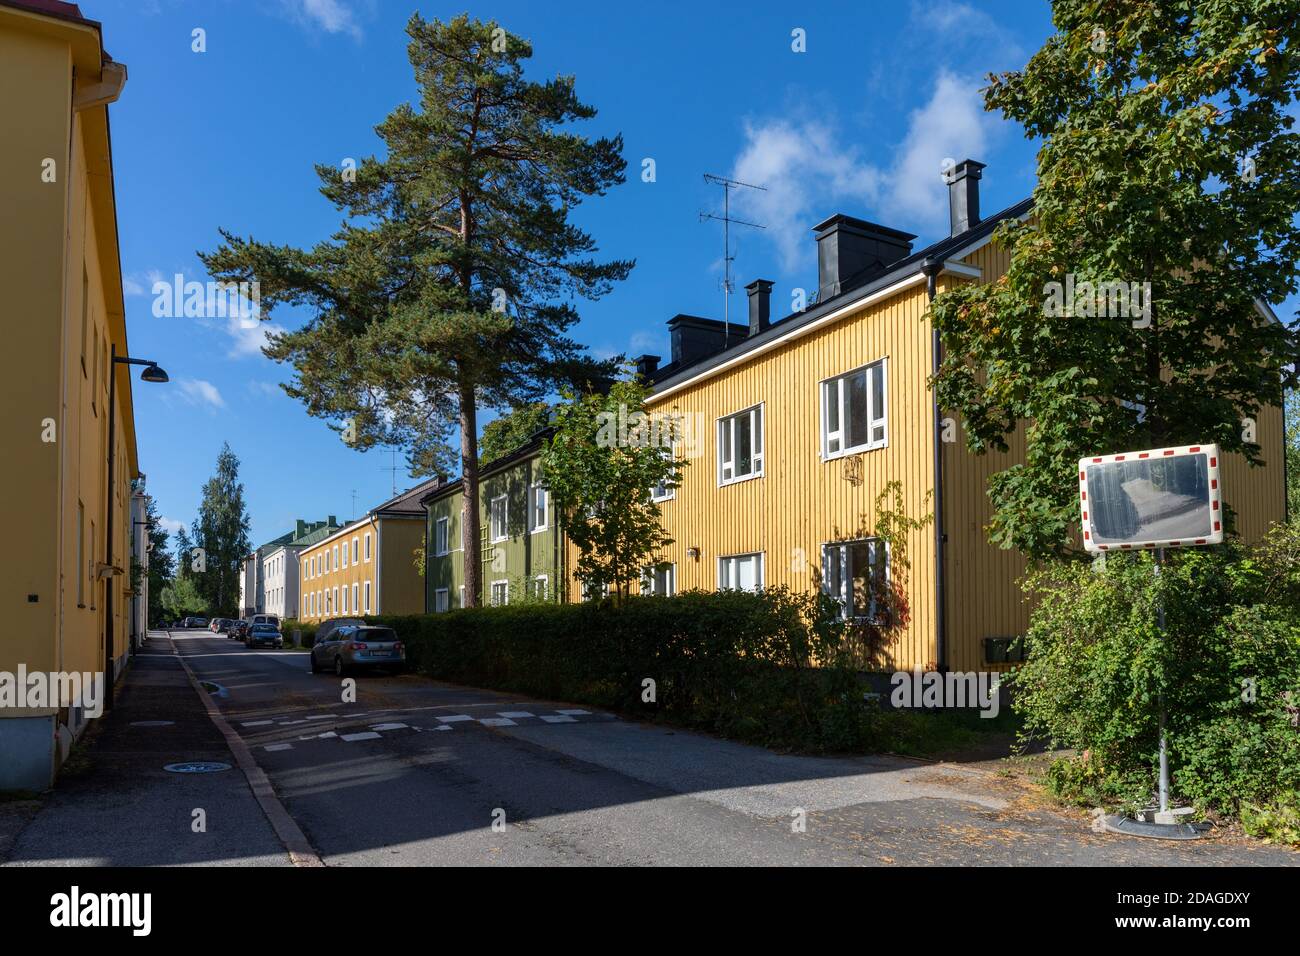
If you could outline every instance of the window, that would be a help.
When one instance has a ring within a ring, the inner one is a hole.
[[[673,499],[677,477],[675,468],[670,477],[666,477],[660,481],[652,488],[651,495],[652,501],[657,502]],[[672,460],[675,454],[675,449],[662,449],[663,456],[667,459]]]
[[[309,612],[309,596],[304,594],[303,599],[303,612],[304,617],[308,616]]]
[[[720,590],[731,589],[749,591],[757,591],[763,587],[763,556],[760,552],[751,554],[723,557],[719,559],[718,586]]]
[[[762,404],[718,421],[719,483],[724,484],[761,476],[763,471]]]
[[[83,265],[83,277],[81,311],[81,335],[80,354],[83,376],[87,375],[87,363],[86,359],[87,345],[87,334],[89,322],[89,284],[88,275]]]
[[[371,532],[366,532],[364,536],[364,541],[365,545],[364,550],[364,560],[369,563],[371,559]]]
[[[359,545],[358,538],[353,537],[352,542],[352,562],[355,566],[359,561]]]
[[[490,540],[494,542],[505,540],[507,536],[508,503],[505,494],[491,499],[489,508],[490,514]]]
[[[339,593],[339,588],[335,587],[333,590],[332,601],[332,608],[334,613],[338,615],[340,606],[339,601],[340,596]]]
[[[340,548],[338,544],[336,544],[333,550],[332,569],[337,570],[340,565]]]
[[[464,608],[465,606],[465,589],[463,585],[458,587],[458,595],[459,607]]]
[[[434,554],[438,556],[445,555],[449,552],[449,518],[443,517],[436,519],[434,527]]]
[[[662,563],[644,570],[642,584],[642,593],[661,596],[672,596],[675,592],[675,565],[668,563]]]
[[[822,383],[822,414],[823,456],[829,458],[882,447],[887,443],[886,412],[886,381],[885,362],[881,361]]]
[[[842,617],[853,620],[878,621],[885,606],[885,599],[888,593],[888,549],[883,539],[875,538],[822,545],[823,587],[826,593],[840,603]]]
[[[533,598],[537,600],[543,601],[547,600],[549,580],[548,575],[542,574],[534,577],[528,584],[529,595]]]
[[[342,612],[345,614],[349,613],[351,608],[350,601],[350,593],[348,587],[344,586],[342,590]]]
[[[440,588],[435,591],[435,612],[440,613],[448,611],[449,607],[449,591],[445,588]]]
[[[349,548],[347,542],[345,541],[342,546],[342,559],[341,568],[346,569],[349,565]]]
[[[371,583],[368,579],[364,584],[364,613],[370,613],[371,609]],[[369,536],[367,534],[367,541],[369,540]]]
[[[545,487],[538,482],[529,487],[529,522],[531,531],[535,533],[546,530],[547,526],[547,515],[548,493]]]
[[[96,607],[95,603],[98,591],[97,580],[95,572],[96,538],[95,523],[92,519],[89,524],[89,549],[87,574],[90,582],[90,605],[92,609]]]
[[[310,579],[310,574],[309,572],[310,568],[310,564],[309,560],[304,560],[303,564],[302,575],[304,579]]]
[[[355,612],[360,610],[360,605],[358,601],[358,583],[354,582],[351,587],[352,594],[351,597],[351,604]]]
[[[508,581],[504,580],[491,582],[490,598],[492,606],[500,606],[508,604],[509,592]]]

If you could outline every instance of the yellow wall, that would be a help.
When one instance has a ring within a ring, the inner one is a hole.
[[[303,549],[299,554],[299,607],[293,616],[303,620],[318,621],[333,617],[379,614],[424,613],[423,583],[413,562],[413,550],[423,545],[424,523],[421,517],[404,518],[367,516],[317,544]],[[341,567],[344,543],[350,548],[355,538],[358,560],[354,563],[349,552],[348,567]],[[344,610],[343,587],[351,588],[355,582],[359,608],[349,600]],[[303,611],[303,598],[316,593],[320,595],[315,611]],[[323,599],[327,589],[332,598],[336,587],[339,595],[338,603],[326,611]],[[365,582],[371,585],[370,610],[365,609]],[[370,559],[366,558],[366,534],[371,538]],[[324,557],[328,551],[330,570],[326,571]]]
[[[22,363],[0,378],[0,418],[12,456],[5,469],[5,524],[21,546],[0,550],[0,576],[11,621],[0,637],[0,669],[103,671],[105,666],[103,643],[106,588],[114,592],[114,657],[120,660],[128,649],[131,479],[137,473],[130,379],[124,370],[117,381],[117,435],[112,564],[127,573],[105,580],[95,577],[95,567],[106,559],[108,358],[111,345],[127,355],[105,106],[73,112],[74,70],[77,90],[98,81],[99,47],[94,29],[0,8],[0,128],[7,132],[0,154],[0,274],[7,350]],[[55,421],[55,442],[42,441],[45,418]],[[46,159],[54,160],[55,182],[41,181]],[[0,718],[25,715],[7,709]],[[84,511],[79,531],[78,502]]]

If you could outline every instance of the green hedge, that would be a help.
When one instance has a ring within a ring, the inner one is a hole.
[[[286,619],[281,622],[280,629],[286,643],[291,642],[294,630],[300,631],[302,646],[307,647],[313,646],[319,624],[304,622],[294,619]]]
[[[414,670],[438,679],[596,705],[644,718],[654,718],[773,746],[824,751],[879,748],[887,717],[864,702],[857,669],[849,659],[845,630],[825,597],[775,588],[756,595],[739,592],[685,592],[671,598],[633,596],[620,606],[608,601],[571,604],[536,604],[459,610],[430,615],[367,617],[368,622],[392,626],[407,645],[408,662]]]

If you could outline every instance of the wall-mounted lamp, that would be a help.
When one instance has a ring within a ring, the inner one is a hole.
[[[687,550],[687,556],[694,560],[699,560],[700,556],[700,549],[697,547],[689,547]]]

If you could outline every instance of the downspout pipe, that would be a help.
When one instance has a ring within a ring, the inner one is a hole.
[[[945,553],[946,534],[944,523],[944,500],[942,474],[942,438],[943,422],[936,389],[933,407],[933,465],[935,573],[936,668],[941,673],[947,673],[948,667],[946,624]],[[944,267],[943,259],[927,258],[921,263],[921,270],[926,277],[928,299],[932,304],[937,292],[937,279]],[[935,326],[932,331],[932,375],[937,376],[941,362],[941,336]]]

